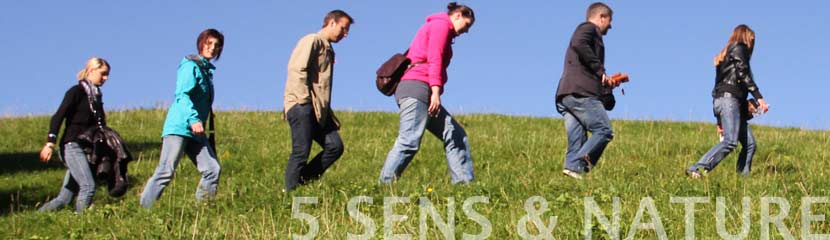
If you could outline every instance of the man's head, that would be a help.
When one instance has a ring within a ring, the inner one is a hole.
[[[341,10],[333,10],[326,15],[324,19],[322,29],[321,31],[330,42],[336,43],[338,42],[347,36],[350,28],[350,25],[354,23],[354,19],[345,12]]]
[[[612,29],[611,24],[613,13],[611,8],[605,4],[600,2],[597,2],[590,5],[587,11],[586,16],[586,20],[596,25],[599,29],[602,35],[606,35],[609,29]]]

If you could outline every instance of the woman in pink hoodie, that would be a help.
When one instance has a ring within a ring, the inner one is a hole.
[[[463,128],[441,105],[440,97],[447,80],[447,68],[453,55],[452,48],[453,39],[467,32],[475,20],[474,12],[470,7],[453,2],[448,4],[448,11],[434,14],[428,17],[413,39],[407,55],[415,65],[404,74],[396,90],[396,99],[400,109],[400,120],[399,135],[382,168],[380,178],[380,183],[390,183],[398,178],[417,153],[424,131],[428,130],[444,142],[448,166],[453,184],[469,182],[473,180],[473,168],[467,135]]]

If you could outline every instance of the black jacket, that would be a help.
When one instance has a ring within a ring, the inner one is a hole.
[[[559,102],[564,96],[573,95],[579,97],[596,97],[601,99],[609,111],[613,106],[613,95],[612,88],[608,87],[603,87],[601,78],[605,71],[604,63],[605,59],[605,52],[602,36],[597,26],[589,22],[584,22],[577,27],[572,36],[568,47],[566,53],[563,71],[558,87],[555,101]]]
[[[80,83],[67,90],[60,106],[51,119],[49,133],[47,137],[48,142],[56,143],[59,130],[65,119],[65,128],[59,145],[78,140],[77,136],[87,129],[96,126],[95,117],[90,108],[87,94]],[[100,95],[97,100],[100,102]],[[102,107],[101,113],[104,114]],[[104,105],[101,102],[100,106]]]
[[[119,197],[126,193],[129,184],[127,176],[127,165],[132,159],[131,155],[120,135],[115,131],[106,126],[90,128],[78,136],[78,140],[82,143],[83,149],[86,154],[91,168],[97,179],[106,181],[108,185],[108,192],[110,196]]]
[[[749,62],[752,54],[752,50],[742,43],[739,43],[728,46],[727,53],[722,62],[716,68],[716,77],[715,86],[712,92],[713,98],[721,97],[726,93],[730,93],[730,95],[741,100],[745,100],[750,92],[757,99],[763,98],[753,78]]]

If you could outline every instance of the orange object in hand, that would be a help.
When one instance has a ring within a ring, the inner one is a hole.
[[[616,73],[610,77],[613,82],[623,83],[629,81],[629,75],[624,73]]]

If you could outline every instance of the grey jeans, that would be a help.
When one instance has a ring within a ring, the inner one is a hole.
[[[399,133],[394,145],[387,157],[381,172],[379,182],[384,183],[389,183],[399,178],[405,169],[412,160],[419,149],[423,133],[427,130],[443,141],[446,154],[446,158],[451,178],[452,184],[472,182],[473,178],[473,164],[466,132],[460,124],[442,107],[436,117],[428,117],[428,104],[411,97],[401,99],[399,103],[400,111],[400,118]]]
[[[140,199],[140,203],[143,207],[148,208],[152,207],[153,203],[160,197],[164,189],[172,179],[183,152],[187,154],[191,160],[196,166],[202,177],[196,192],[195,196],[197,200],[202,200],[208,197],[214,196],[219,182],[220,170],[220,166],[214,151],[208,144],[194,140],[190,138],[174,135],[168,135],[163,137],[161,154],[159,164],[154,173],[145,186]]]
[[[75,212],[81,212],[89,206],[95,193],[95,182],[85,154],[79,144],[75,142],[69,142],[62,146],[62,153],[64,161],[68,169],[64,178],[62,186],[58,196],[42,206],[38,211],[52,211],[60,208],[68,204],[72,201],[73,196],[77,195],[75,206]]]

